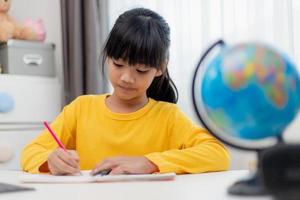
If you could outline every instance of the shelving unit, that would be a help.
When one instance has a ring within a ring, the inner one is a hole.
[[[4,112],[0,110],[0,169],[20,169],[19,162],[20,153],[24,146],[41,132],[43,128],[42,121],[52,121],[61,110],[61,87],[58,79],[54,77],[32,76],[28,76],[4,74],[0,74],[0,93],[4,93],[9,96],[14,101],[14,106],[8,111]],[[1,151],[1,144],[4,149],[4,151]],[[5,102],[0,100],[0,105]],[[12,155],[6,157],[4,155]],[[1,162],[1,157],[4,159]]]

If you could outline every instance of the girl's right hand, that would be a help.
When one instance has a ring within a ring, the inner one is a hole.
[[[55,150],[50,154],[49,155],[47,160],[48,166],[49,169],[51,174],[56,175],[74,175],[80,173],[79,158],[79,157],[76,151],[72,150],[68,150],[66,151],[61,148],[58,148]]]

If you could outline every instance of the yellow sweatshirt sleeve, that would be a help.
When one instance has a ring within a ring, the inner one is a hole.
[[[145,155],[148,159],[158,166],[161,173],[170,172],[174,172],[178,174],[187,173],[197,173],[227,170],[229,167],[229,154],[225,147],[221,143],[205,130],[192,123],[178,108],[169,118],[169,122],[171,125],[169,130],[170,138],[169,144],[171,149],[163,152],[156,152]]]
[[[59,147],[57,143],[56,143],[54,139],[49,132],[45,129],[41,134],[30,143],[24,147],[21,153],[21,167],[24,171],[32,173],[40,173],[40,166],[46,162],[49,155],[52,151]],[[76,129],[75,131],[76,125],[76,115],[78,111],[79,113],[78,98],[70,104],[64,107],[63,111],[60,113],[50,126],[67,149],[75,149],[76,135]]]

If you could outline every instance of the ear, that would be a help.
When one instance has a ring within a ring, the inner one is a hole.
[[[161,69],[158,69],[156,72],[155,77],[158,77],[162,75],[163,73]]]
[[[170,59],[166,59],[163,67],[161,68],[163,69],[158,69],[155,76],[158,77],[160,76],[166,71],[169,60]]]

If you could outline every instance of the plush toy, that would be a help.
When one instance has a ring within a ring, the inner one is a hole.
[[[45,30],[41,20],[37,22],[29,21],[25,22],[25,24],[21,24],[16,21],[10,16],[9,17],[8,11],[10,8],[11,4],[11,0],[0,0],[0,41],[4,42],[10,39],[34,40],[37,41],[44,41],[45,37]]]
[[[39,41],[44,41],[46,37],[46,32],[44,27],[43,20],[39,18],[37,21],[35,21],[31,19],[28,18],[24,20],[24,26],[27,27],[31,27],[34,31],[36,34],[36,39]]]

